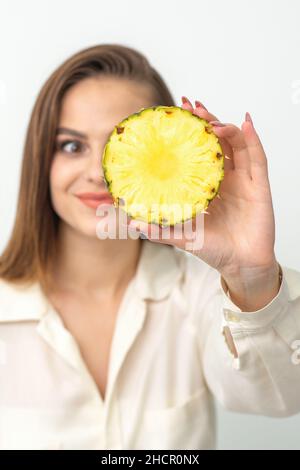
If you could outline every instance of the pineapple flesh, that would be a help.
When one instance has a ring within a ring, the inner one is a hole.
[[[208,207],[209,203],[218,193],[224,174],[224,154],[218,138],[213,132],[212,127],[207,121],[178,106],[156,106],[142,109],[126,118],[116,125],[107,142],[103,151],[102,166],[107,187],[113,198],[115,207],[121,207],[131,218],[162,226],[173,226],[178,223],[183,223]]]

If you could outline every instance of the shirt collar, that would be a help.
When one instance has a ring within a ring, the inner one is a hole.
[[[3,280],[0,280],[0,322],[17,321],[39,320],[46,312],[48,308],[48,302],[41,289],[39,283],[35,283],[28,287],[22,287],[15,284],[9,283]]]
[[[135,290],[135,294],[144,300],[148,299],[153,300],[161,300],[169,294],[175,283],[179,279],[182,274],[180,266],[177,248],[173,246],[149,241],[146,239],[142,241],[142,248],[134,280]],[[29,287],[22,287],[0,280],[0,322],[39,320],[48,311],[49,305],[48,300],[43,293],[39,283],[36,282]]]
[[[178,253],[178,249],[170,245],[143,240],[143,243],[141,255],[137,269],[135,281],[137,286],[137,292],[140,297],[144,299],[156,300],[160,300],[169,294],[175,283],[182,275]]]

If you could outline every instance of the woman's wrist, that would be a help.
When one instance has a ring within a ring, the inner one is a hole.
[[[233,277],[221,275],[221,283],[226,293],[235,305],[236,305],[243,311],[256,311],[264,307],[273,300],[278,293],[281,285],[283,273],[280,264],[276,261],[275,265],[263,272],[257,272],[257,276],[241,277]]]

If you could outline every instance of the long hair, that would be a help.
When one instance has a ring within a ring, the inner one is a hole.
[[[50,169],[55,149],[55,139],[63,96],[68,89],[83,79],[99,75],[114,76],[132,80],[149,86],[153,95],[153,105],[159,104],[169,106],[176,104],[166,84],[159,73],[154,69],[144,55],[132,48],[116,44],[101,44],[80,51],[65,61],[55,70],[44,84],[35,102],[30,118],[25,138],[22,163],[20,184],[15,221],[10,238],[0,258],[0,278],[15,283],[27,285],[38,281],[45,292],[47,288],[49,279],[49,267],[57,254],[57,239],[59,219],[52,206],[50,197],[49,178]]]

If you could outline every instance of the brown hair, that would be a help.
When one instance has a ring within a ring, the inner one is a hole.
[[[33,107],[26,135],[23,156],[20,185],[15,221],[11,236],[0,258],[0,278],[19,284],[30,284],[38,280],[43,290],[47,290],[49,265],[56,255],[57,251],[56,241],[59,218],[54,211],[51,203],[49,185],[49,177],[50,167],[54,152],[55,138],[61,106],[62,99],[66,91],[81,80],[94,76],[102,75],[115,76],[136,81],[149,86],[153,94],[153,105],[159,104],[169,106],[175,105],[172,95],[161,76],[141,53],[134,49],[116,44],[101,44],[80,51],[68,59],[55,70],[44,84]]]

